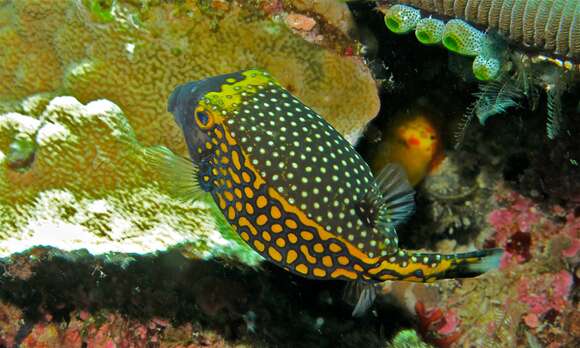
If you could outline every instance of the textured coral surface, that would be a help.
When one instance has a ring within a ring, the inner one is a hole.
[[[151,168],[145,158],[145,148],[137,142],[124,114],[115,104],[105,100],[98,100],[85,105],[70,97],[57,97],[39,104],[47,106],[38,116],[11,113],[0,115],[0,236],[0,255],[6,255],[38,245],[52,245],[64,250],[87,249],[94,254],[115,251],[144,253],[163,249],[176,244],[189,242],[198,257],[206,255],[210,252],[241,250],[240,256],[247,255],[247,262],[258,257],[236,242],[233,233],[227,234],[230,229],[222,228],[212,212],[213,205],[206,201],[184,202],[172,197],[163,189],[169,186]],[[23,146],[13,146],[15,139],[26,139],[33,144],[31,153]],[[33,159],[30,163],[18,159],[27,156]],[[219,232],[220,228],[230,238],[225,240]]]
[[[317,2],[318,6],[307,6],[297,1],[297,7],[310,11],[318,9],[326,12],[309,32],[319,39],[307,40],[293,32],[281,18],[287,15],[281,2],[276,7],[270,2],[189,1],[147,2],[125,1],[106,2],[94,1],[24,1],[4,1],[0,7],[0,88],[0,99],[19,99],[38,92],[63,91],[85,103],[96,99],[105,98],[119,105],[126,114],[139,139],[148,145],[161,144],[177,150],[184,150],[178,130],[166,109],[167,96],[177,84],[252,67],[267,69],[289,90],[325,117],[338,129],[354,141],[366,124],[378,112],[379,102],[375,82],[359,57],[342,55],[352,43],[345,34],[350,18],[344,4]]]

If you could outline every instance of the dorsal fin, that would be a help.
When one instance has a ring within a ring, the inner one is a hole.
[[[382,206],[388,207],[388,217],[391,224],[395,227],[407,221],[414,212],[415,208],[414,196],[415,192],[408,180],[404,170],[399,164],[387,164],[376,178],[376,182],[382,194]]]
[[[415,193],[408,181],[404,169],[400,166],[396,164],[387,164],[378,175],[375,180],[378,191],[374,190],[368,192],[363,199],[357,206],[358,214],[368,226],[379,228],[390,239],[395,242],[397,238],[395,228],[409,219],[415,210],[414,195]]]

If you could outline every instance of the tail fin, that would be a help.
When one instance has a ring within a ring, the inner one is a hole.
[[[391,280],[398,280],[416,282],[432,282],[439,279],[475,277],[488,271],[497,268],[503,253],[503,249],[487,249],[470,252],[453,254],[425,253],[411,251],[400,250],[396,253],[382,257],[376,267],[368,271],[372,278],[380,281]]]
[[[486,249],[475,251],[450,255],[449,261],[450,261],[449,267],[436,275],[436,278],[440,279],[455,278],[464,278],[475,277],[488,271],[499,267],[500,260],[503,254],[503,249]],[[443,257],[446,258],[447,254]]]

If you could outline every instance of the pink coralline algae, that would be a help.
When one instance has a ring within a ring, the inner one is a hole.
[[[161,334],[168,323],[162,320],[154,319],[144,324],[124,319],[120,315],[110,314],[99,320],[95,317],[90,317],[87,312],[82,312],[70,321],[64,330],[54,322],[39,323],[34,326],[32,330],[21,343],[20,347],[80,347],[84,345],[88,348],[106,347],[117,348],[145,347],[150,342],[158,342]],[[97,324],[100,320],[103,324]]]
[[[548,208],[542,208],[530,199],[523,196],[515,191],[497,195],[496,199],[503,207],[492,211],[488,216],[488,221],[495,231],[493,239],[488,241],[487,246],[496,246],[504,248],[506,251],[500,265],[501,270],[513,263],[521,264],[529,261],[535,253],[541,252],[545,240],[552,240],[556,235],[568,240],[569,245],[560,252],[562,257],[575,257],[580,249],[580,217],[575,216],[574,212],[567,212],[561,207],[556,205]],[[560,218],[564,223],[556,222],[554,218]]]
[[[182,348],[205,347],[226,347],[224,339],[209,332],[200,332],[189,323],[175,328],[169,321],[159,318],[153,318],[146,321],[140,321],[128,319],[118,314],[101,312],[94,314],[84,311],[73,312],[71,318],[66,324],[54,321],[51,315],[46,315],[43,321],[36,323],[24,337],[18,339],[19,326],[24,324],[22,313],[0,302],[0,347],[9,347],[18,346],[24,348],[53,348],[57,347],[68,348],[134,348],[155,346],[162,347]],[[10,327],[5,325],[11,323]]]
[[[580,325],[576,324],[578,320],[576,296],[574,290],[580,258],[580,215],[577,207],[572,203],[561,205],[531,199],[503,185],[497,185],[495,192],[495,207],[486,215],[490,227],[486,231],[485,247],[500,247],[506,250],[499,269],[477,279],[439,283],[442,296],[440,303],[435,305],[435,309],[427,310],[419,303],[416,310],[423,330],[427,330],[427,335],[441,340],[430,342],[438,346],[449,346],[450,338],[454,338],[454,333],[461,332],[460,336],[450,343],[458,347],[519,347],[530,346],[534,342],[541,346],[553,348],[578,346],[574,343],[580,338]]]
[[[566,237],[569,241],[568,247],[564,248],[561,253],[563,257],[569,258],[578,256],[580,251],[580,217],[576,217],[573,213],[566,214],[566,223],[560,232],[560,234]]]
[[[541,319],[552,321],[555,316],[569,308],[571,305],[568,299],[573,283],[573,276],[568,272],[563,270],[558,273],[545,275],[534,278],[524,277],[517,283],[518,299],[528,306],[528,312],[524,317],[524,321],[530,328],[536,328],[539,324]],[[553,318],[545,318],[549,316]]]

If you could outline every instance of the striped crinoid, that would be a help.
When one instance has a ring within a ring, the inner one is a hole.
[[[462,19],[469,22],[482,29],[496,31],[512,43],[529,50],[552,55],[578,63],[580,56],[580,3],[576,0],[398,0],[389,2],[393,4],[405,4],[421,10],[437,17]]]

